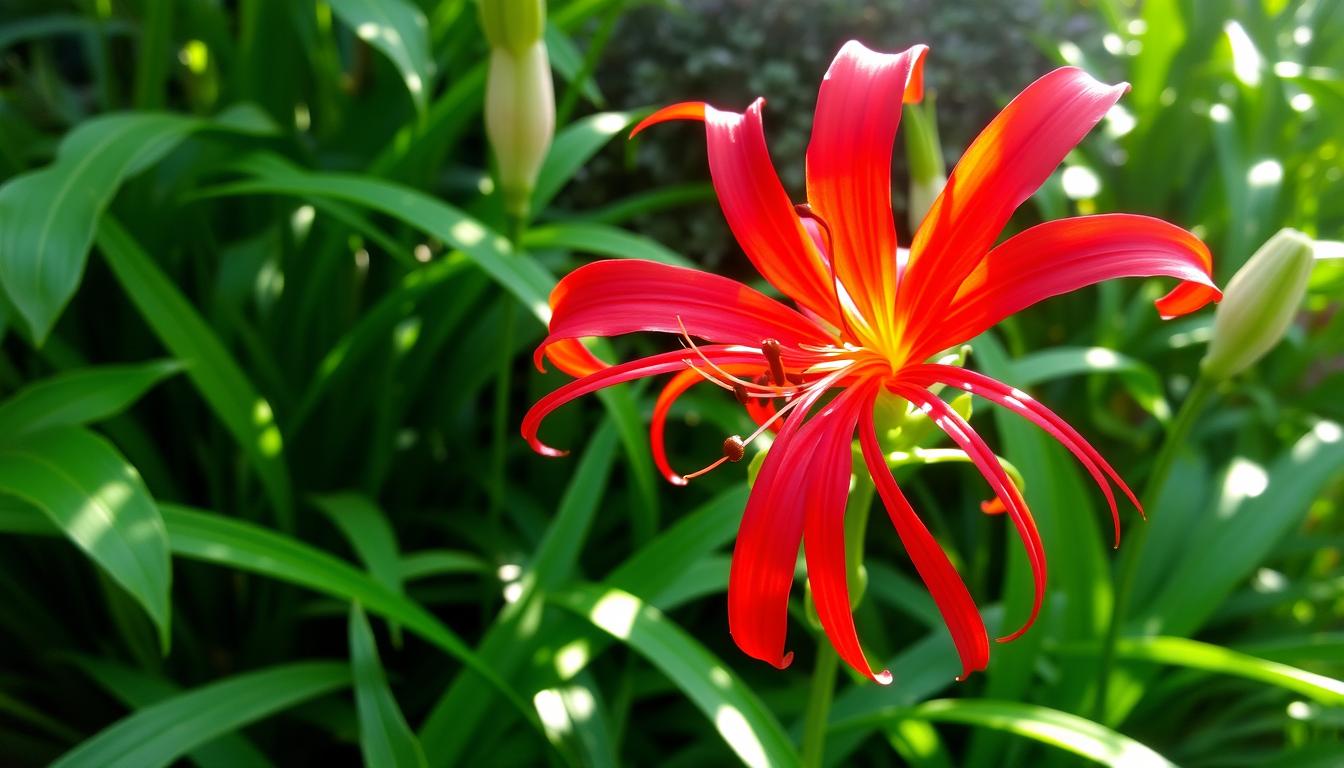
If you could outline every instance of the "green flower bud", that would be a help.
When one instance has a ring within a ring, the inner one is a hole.
[[[495,48],[491,54],[485,106],[487,135],[496,157],[499,186],[508,214],[520,219],[528,217],[533,188],[539,171],[548,152],[555,130],[555,110],[554,91],[546,44],[539,39],[518,56],[503,48]]]
[[[1204,374],[1215,380],[1225,379],[1250,367],[1279,342],[1293,319],[1304,296],[1314,261],[1312,240],[1296,230],[1285,228],[1269,239],[1232,277],[1216,310],[1212,339],[1201,365]]]
[[[481,25],[490,47],[496,49],[504,49],[516,55],[521,55],[543,38],[546,15],[545,0],[480,0],[479,15]]]

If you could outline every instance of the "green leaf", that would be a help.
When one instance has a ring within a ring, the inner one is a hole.
[[[254,116],[237,111],[214,121],[171,114],[153,113],[131,113],[108,115],[86,121],[70,132],[61,143],[54,164],[12,179],[0,187],[0,219],[7,223],[0,231],[0,284],[37,343],[41,344],[79,285],[98,220],[124,180],[157,162],[193,132],[210,128],[257,132],[259,124]]]
[[[580,119],[559,131],[539,172],[532,201],[532,211],[543,211],[559,192],[590,159],[614,137],[623,133],[644,111],[635,110],[622,112],[603,112]]]
[[[532,711],[456,634],[415,601],[387,589],[368,575],[345,562],[297,540],[253,524],[166,503],[160,507],[173,554],[273,578],[310,589],[345,601],[358,602],[371,612],[398,623],[470,667],[498,689],[502,695],[540,731]],[[28,510],[0,503],[0,531],[37,535],[54,535],[59,532]]]
[[[345,493],[315,497],[312,502],[322,510],[342,533],[374,579],[393,592],[402,592],[401,566],[399,550],[394,531],[380,509],[366,498],[357,494]]]
[[[107,419],[120,413],[141,397],[149,389],[163,379],[181,370],[181,363],[168,360],[129,365],[100,366],[65,372],[48,379],[31,384],[0,404],[0,440],[9,441],[24,434],[58,426],[76,426]]]
[[[583,55],[568,35],[553,24],[547,24],[545,31],[545,40],[551,64],[557,73],[568,82],[572,83],[583,72],[584,64]],[[589,76],[584,78],[580,85],[580,91],[586,100],[599,108],[604,105],[605,101],[593,77]]]
[[[961,723],[1023,736],[1073,753],[1115,768],[1176,768],[1174,764],[1146,746],[1099,724],[1073,714],[1026,703],[978,699],[938,699],[909,708],[893,707],[874,716],[881,720],[911,718],[935,722]],[[839,728],[862,724],[862,720],[852,720],[832,727]]]
[[[242,447],[261,479],[282,526],[292,527],[292,495],[289,477],[282,452],[283,441],[269,403],[260,395],[210,327],[191,304],[125,230],[110,217],[105,217],[98,230],[98,245],[114,275],[149,326],[175,357],[185,363],[187,375],[221,421]]]
[[[169,765],[188,752],[221,736],[302,702],[345,687],[350,683],[349,669],[343,664],[324,662],[300,662],[234,676],[172,697],[138,711],[115,723],[79,745],[52,764],[54,768],[153,768]]]
[[[426,550],[405,554],[400,563],[400,578],[405,582],[444,574],[467,573],[486,573],[489,569],[487,563],[479,556],[471,553],[446,550]]]
[[[112,696],[133,709],[142,709],[180,694],[182,690],[172,682],[117,663],[92,657],[76,656],[70,660]],[[234,733],[221,736],[190,751],[188,757],[202,768],[231,768],[235,766],[267,766],[272,765],[258,749],[240,734]]]
[[[522,244],[529,249],[555,248],[616,258],[637,258],[683,267],[692,267],[691,262],[655,240],[609,225],[583,221],[575,221],[549,224],[529,230],[523,235]]]
[[[632,594],[617,589],[595,585],[582,585],[555,596],[557,603],[584,617],[601,629],[629,646],[660,671],[708,717],[727,744],[745,764],[752,766],[778,766],[799,765],[799,759],[789,738],[771,712],[724,664],[686,632]]]
[[[40,509],[111,578],[142,605],[158,629],[161,647],[166,651],[170,640],[170,600],[171,572],[167,534],[160,513],[134,468],[103,438],[79,427],[60,427],[28,435],[22,440],[0,447],[0,490],[18,497]]]
[[[1118,374],[1137,403],[1160,420],[1165,421],[1170,417],[1170,408],[1164,397],[1161,381],[1153,369],[1141,361],[1103,347],[1076,348],[1072,347],[1059,347],[1031,353],[1012,362],[1012,377],[1007,379],[1016,386],[1024,388],[1032,385],[1073,375],[1112,372]]]
[[[223,185],[208,192],[215,195],[256,194],[280,194],[343,200],[378,211],[401,220],[463,252],[497,282],[508,290],[544,324],[550,319],[548,296],[556,280],[532,259],[516,259],[507,240],[463,212],[419,191],[394,183],[351,174],[307,172],[276,156],[253,154],[234,165],[237,169],[257,178]]]
[[[1172,665],[1245,678],[1266,683],[1298,693],[1325,705],[1344,706],[1344,682],[1284,664],[1267,660],[1216,645],[1178,637],[1155,636],[1124,638],[1117,644],[1117,654],[1126,659]]]
[[[427,104],[427,97],[435,72],[428,36],[428,26],[425,16],[415,5],[404,0],[328,0],[335,16],[352,29],[359,38],[380,51],[396,66],[414,102],[417,111],[423,114]]]
[[[350,610],[349,629],[349,642],[362,754],[365,766],[426,766],[426,760],[420,745],[402,713],[388,685],[379,659],[375,640],[368,622],[358,603],[353,603]]]
[[[1298,440],[1287,453],[1266,469],[1247,459],[1236,459],[1223,480],[1222,498],[1213,505],[1203,524],[1185,534],[1201,546],[1187,549],[1162,590],[1132,624],[1148,633],[1184,636],[1196,631],[1290,531],[1301,525],[1323,486],[1344,469],[1344,432],[1338,424],[1322,420]]]

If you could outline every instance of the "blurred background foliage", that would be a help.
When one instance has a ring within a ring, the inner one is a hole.
[[[482,119],[487,48],[468,0],[5,0],[0,6],[0,689],[0,757],[9,765],[275,765],[796,764],[814,649],[801,601],[792,631],[799,662],[783,673],[748,661],[730,644],[723,602],[729,552],[746,491],[744,472],[730,467],[681,490],[656,482],[644,434],[653,393],[630,385],[555,415],[547,439],[576,453],[556,462],[533,456],[516,432],[524,408],[563,379],[529,367],[554,278],[595,256],[648,258],[746,275],[711,195],[699,133],[671,126],[625,143],[625,129],[651,106],[701,97],[731,109],[765,95],[772,154],[796,194],[816,87],[834,51],[851,36],[884,50],[931,44],[927,73],[949,164],[1002,103],[1054,64],[1073,63],[1134,89],[1018,216],[1016,226],[1093,210],[1153,213],[1196,231],[1213,247],[1221,284],[1271,232],[1288,225],[1326,242],[1344,238],[1344,6],[1329,0],[1004,2],[550,2],[546,36],[556,83],[557,133],[522,230],[511,233],[494,187]],[[829,718],[826,765],[1062,765],[1333,766],[1344,760],[1344,580],[1340,575],[1344,397],[1344,259],[1319,261],[1303,309],[1285,341],[1250,372],[1217,388],[1156,495],[1113,663],[1100,661],[1116,582],[1099,501],[1064,454],[1025,425],[981,407],[974,421],[1024,474],[1051,560],[1051,601],[1036,630],[995,652],[988,672],[961,683],[947,633],[881,515],[869,524],[869,593],[855,617],[867,646],[893,669],[890,689],[841,680]],[[1049,301],[975,342],[970,365],[1027,389],[1078,425],[1135,487],[1142,487],[1209,340],[1209,313],[1164,325],[1151,309],[1163,285],[1128,281]],[[999,519],[978,512],[987,492],[956,463],[898,477],[995,625],[1023,615],[1027,569]],[[702,466],[745,420],[731,399],[693,392],[674,408],[668,444],[676,467]],[[897,147],[897,221],[905,221],[903,152]],[[607,350],[627,358],[654,346],[622,338]]]

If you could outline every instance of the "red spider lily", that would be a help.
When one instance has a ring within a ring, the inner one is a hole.
[[[885,684],[891,675],[871,670],[855,635],[846,580],[843,526],[856,428],[864,460],[898,535],[949,627],[966,675],[987,665],[989,645],[980,615],[960,576],[897,486],[885,463],[872,418],[875,401],[884,390],[917,406],[969,456],[997,498],[987,511],[1002,511],[1013,521],[1034,572],[1035,603],[1026,624],[1000,641],[1020,636],[1037,617],[1047,577],[1043,546],[1026,503],[980,435],[929,388],[941,384],[974,393],[1030,419],[1070,450],[1106,495],[1119,537],[1119,520],[1111,482],[1138,506],[1138,501],[1111,466],[1065,421],[1021,391],[969,370],[927,361],[1038,301],[1115,277],[1171,276],[1182,281],[1156,305],[1164,318],[1189,313],[1221,297],[1210,276],[1212,256],[1196,236],[1158,219],[1112,213],[1047,222],[993,245],[1010,217],[1128,88],[1101,84],[1077,68],[1059,68],[1030,85],[1000,113],[968,148],[908,248],[898,249],[890,197],[890,160],[903,103],[921,99],[924,46],[884,55],[851,41],[835,57],[820,90],[806,162],[808,205],[795,207],[777,177],[764,142],[761,99],[739,114],[692,102],[667,107],[640,123],[633,133],[668,120],[699,120],[705,124],[711,175],[723,212],[740,245],[765,280],[797,304],[796,310],[736,281],[704,272],[635,260],[598,261],[573,271],[552,292],[550,332],[536,352],[579,378],[544,397],[526,414],[521,432],[544,455],[560,455],[536,436],[543,417],[562,404],[609,385],[659,374],[675,374],[656,403],[650,438],[657,465],[671,483],[686,483],[668,464],[661,439],[670,404],[695,383],[706,380],[734,393],[762,427],[753,436],[725,440],[723,461],[735,461],[762,429],[779,427],[747,503],[734,550],[728,594],[730,631],[743,652],[783,669],[792,659],[785,649],[788,600],[801,541],[819,619],[840,656],[861,674]],[[686,348],[608,367],[585,352],[577,339],[653,330],[680,335]]]

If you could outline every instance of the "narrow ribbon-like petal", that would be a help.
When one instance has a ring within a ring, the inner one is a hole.
[[[794,570],[804,526],[803,490],[810,476],[810,460],[817,443],[796,439],[808,412],[828,386],[820,385],[807,393],[787,417],[768,453],[755,482],[740,525],[731,563],[728,597],[729,628],[734,641],[745,654],[782,669],[790,664],[793,654],[785,652],[788,612],[788,598],[794,578]]]
[[[919,575],[929,590],[949,630],[962,663],[962,678],[987,666],[989,658],[988,636],[980,614],[962,579],[940,546],[915,512],[889,472],[872,420],[862,419],[859,428],[859,438],[865,462],[894,527]]]
[[[939,398],[921,387],[898,385],[891,390],[922,408],[939,428],[943,431],[967,454],[998,497],[1005,505],[1023,543],[1033,575],[1034,589],[1033,605],[1029,617],[1021,628],[1006,636],[998,638],[998,642],[1007,642],[1019,637],[1031,627],[1038,615],[1043,602],[1046,580],[1046,565],[1043,544],[1027,504],[994,454],[963,418]]]
[[[693,351],[682,349],[604,368],[582,378],[570,382],[546,395],[534,404],[524,417],[521,428],[522,435],[534,450],[545,456],[563,456],[567,451],[555,449],[543,443],[537,436],[542,422],[549,413],[574,399],[612,385],[645,377],[677,372],[686,369],[692,364],[702,364],[701,358]],[[758,350],[722,345],[707,345],[699,348],[704,355],[717,364],[763,364],[763,357]]]
[[[725,112],[701,103],[683,103],[664,108],[642,121],[631,135],[655,124],[671,120],[704,120],[711,177],[724,215],[740,246],[761,275],[784,294],[839,326],[830,271],[804,228],[787,193],[778,178],[765,143],[762,116],[763,99],[758,99],[744,113]]]
[[[1045,299],[1113,278],[1168,276],[1183,281],[1156,304],[1164,318],[1191,312],[1222,296],[1212,281],[1212,258],[1206,245],[1191,233],[1157,218],[1125,214],[1104,214],[1050,221],[1025,230],[990,251],[961,285],[949,313],[926,325],[917,350],[930,353],[970,339],[1007,317]]]
[[[666,420],[672,406],[678,398],[695,385],[707,381],[701,373],[693,369],[688,368],[673,377],[665,386],[655,402],[650,423],[650,442],[656,467],[667,481],[675,485],[686,485],[687,481],[671,467],[666,454],[665,437]],[[749,377],[762,371],[762,366],[758,365],[745,366],[728,364],[721,367],[732,375]],[[754,398],[751,402],[761,402]]]
[[[1088,441],[1061,417],[1022,391],[984,375],[958,367],[938,364],[928,364],[909,369],[905,375],[910,381],[925,384],[941,383],[975,394],[1011,410],[1036,424],[1064,446],[1085,468],[1106,497],[1112,514],[1116,547],[1120,539],[1120,523],[1115,498],[1103,476],[1116,484],[1142,516],[1143,509],[1136,495],[1119,474]]]
[[[990,248],[1014,211],[1045,181],[1072,148],[1095,126],[1129,86],[1102,84],[1078,68],[1063,67],[1045,75],[1027,87],[980,134],[963,155],[914,237],[908,269],[901,279],[898,300],[902,318],[938,315],[947,306],[959,285]]]
[[[828,223],[832,240],[830,252],[839,279],[865,318],[880,320],[881,332],[891,334],[890,312],[895,296],[895,259],[897,239],[891,208],[891,165],[893,146],[904,104],[923,98],[922,67],[927,47],[920,44],[898,54],[884,54],[870,50],[855,40],[844,45],[830,66],[820,88],[806,161],[808,200],[814,212]]]
[[[802,500],[805,507],[804,547],[809,581],[820,621],[837,654],[860,674],[883,685],[890,684],[890,671],[873,672],[861,648],[854,625],[847,581],[845,538],[845,518],[852,467],[852,440],[854,428],[862,412],[869,414],[863,421],[871,423],[872,399],[868,392],[875,387],[860,387],[847,390],[830,403],[800,431],[796,442],[815,445]]]
[[[683,326],[690,335],[711,341],[759,346],[764,339],[775,338],[788,350],[801,343],[825,345],[833,340],[820,326],[788,307],[735,280],[697,270],[641,260],[599,260],[576,269],[559,282],[549,298],[553,312],[547,337],[534,355],[539,366],[548,346],[562,340],[594,336],[613,336],[640,331],[680,333]]]

